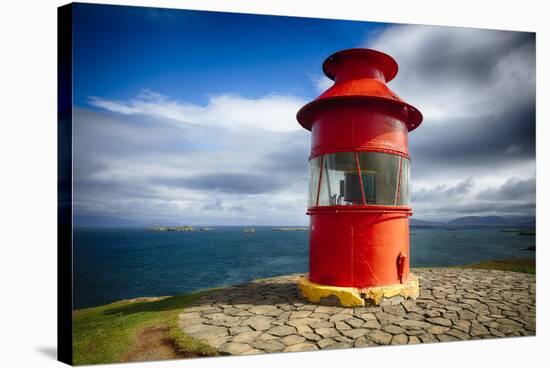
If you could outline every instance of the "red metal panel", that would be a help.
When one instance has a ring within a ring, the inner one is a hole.
[[[408,157],[408,136],[406,126],[396,115],[395,107],[368,102],[361,102],[354,100],[331,105],[318,112],[312,128],[311,155],[313,157],[323,154],[338,152],[369,151],[393,153]]]
[[[401,282],[397,265],[399,254],[409,254],[409,224],[407,212],[393,212],[379,213],[375,212],[329,211],[322,211],[314,214],[311,218],[310,245],[310,263],[309,276],[310,280],[324,285],[365,287],[395,284]],[[409,272],[407,261],[403,268],[403,279],[405,282]]]

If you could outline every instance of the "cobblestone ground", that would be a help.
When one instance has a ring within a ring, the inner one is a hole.
[[[188,335],[205,341],[222,353],[235,355],[359,347],[393,344],[410,344],[517,336],[535,335],[535,276],[520,273],[486,270],[436,268],[412,270],[420,279],[421,294],[416,300],[398,301],[386,306],[347,308],[309,304],[300,299],[297,293],[296,281],[300,274],[261,280],[220,290],[201,298],[179,315],[180,326]]]

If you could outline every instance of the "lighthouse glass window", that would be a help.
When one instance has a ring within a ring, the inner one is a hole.
[[[318,206],[337,205],[347,205],[349,204],[362,205],[362,195],[357,173],[357,165],[354,153],[344,152],[324,155],[323,160],[323,168],[321,176],[321,181]]]
[[[310,195],[309,206],[360,205],[392,205],[409,206],[409,160],[401,156],[378,152],[343,152],[320,156],[310,160]]]
[[[397,205],[406,206],[410,206],[410,189],[409,185],[410,179],[410,162],[407,158],[401,157],[401,164],[400,183],[398,188],[397,201]]]
[[[319,157],[312,158],[309,162],[310,179],[309,182],[309,202],[308,204],[310,208],[316,205],[319,186],[319,178],[321,171],[321,165],[323,161],[323,156],[317,156]]]
[[[409,163],[408,159],[398,155],[376,152],[362,152],[358,154],[361,172],[372,172],[376,174],[374,183],[375,189],[375,197],[373,202],[366,204],[391,205],[409,205],[409,192],[408,188],[409,182]]]

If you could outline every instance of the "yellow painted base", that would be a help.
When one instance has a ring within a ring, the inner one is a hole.
[[[341,287],[317,284],[311,281],[306,277],[300,277],[298,281],[298,288],[302,297],[313,303],[338,305],[348,307],[364,306],[368,304],[380,305],[386,299],[400,296],[404,299],[410,298],[415,299],[419,296],[419,282],[417,277],[410,275],[406,283],[400,284],[396,284],[365,288]]]

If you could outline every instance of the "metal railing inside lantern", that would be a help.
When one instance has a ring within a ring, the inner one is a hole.
[[[377,152],[341,152],[323,155],[311,159],[309,163],[310,169],[309,207],[326,206],[367,205],[406,206],[410,205],[409,194],[409,177],[410,163],[407,158],[399,155]]]

